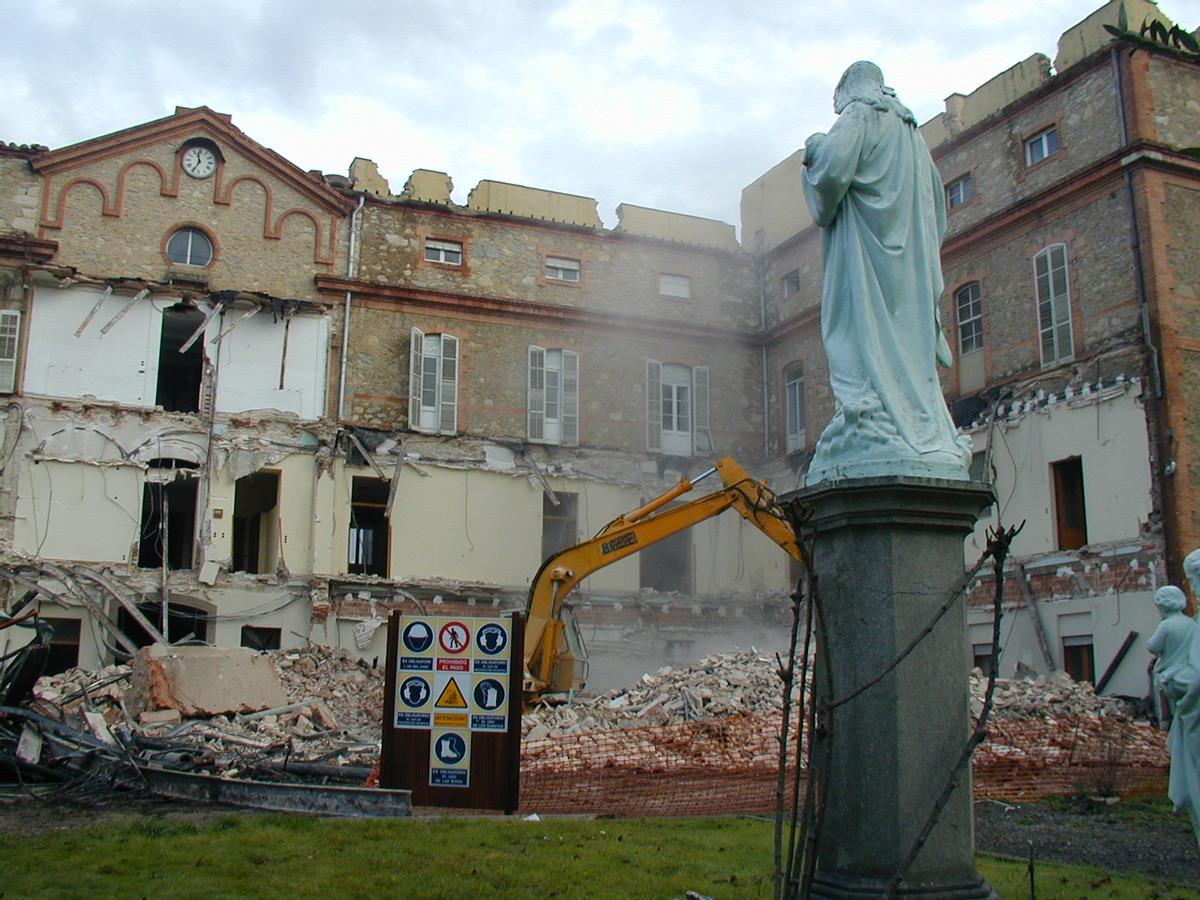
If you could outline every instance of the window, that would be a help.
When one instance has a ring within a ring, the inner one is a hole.
[[[558,505],[556,507],[548,494],[543,493],[542,560],[547,559],[551,556],[578,543],[578,494],[566,492],[556,492]]]
[[[579,368],[578,355],[571,351],[530,346],[528,360],[528,434],[531,441],[550,444],[577,445],[579,436]]]
[[[181,229],[173,233],[167,243],[167,256],[171,262],[182,265],[198,267],[206,267],[212,262],[214,254],[212,242],[206,234],[198,229],[189,227]]]
[[[424,260],[431,262],[453,266],[461,266],[463,259],[463,246],[462,242],[438,239],[426,238],[424,244]]]
[[[354,477],[352,481],[349,534],[348,539],[348,574],[388,576],[389,538],[389,525],[387,515],[387,507],[390,491],[390,482],[379,478]]]
[[[67,618],[43,617],[43,621],[53,627],[53,633],[49,643],[49,650],[42,674],[47,676],[56,675],[78,666],[81,628],[80,619]]]
[[[1059,151],[1059,145],[1056,127],[1052,126],[1025,140],[1025,160],[1027,166],[1033,166]]]
[[[666,639],[664,643],[664,654],[667,659],[672,660],[691,660],[695,658],[695,641],[684,639]]]
[[[639,554],[640,588],[664,592],[692,593],[692,553],[691,530],[683,530],[644,548]]]
[[[196,518],[197,492],[196,465],[190,461],[168,458],[149,460],[143,494],[138,559],[139,568],[161,568],[165,562],[168,569],[175,570],[190,569],[192,565]]]
[[[1093,635],[1063,636],[1062,644],[1063,669],[1077,682],[1085,681],[1094,684],[1095,679]]]
[[[1087,544],[1087,534],[1082,461],[1081,457],[1074,457],[1051,463],[1056,531],[1058,549],[1077,549]]]
[[[786,446],[788,454],[803,449],[806,443],[804,377],[803,365],[797,364],[785,369],[785,406],[786,428]]]
[[[10,393],[15,390],[16,374],[19,345],[19,338],[20,312],[15,310],[1,310],[0,315],[0,393]]]
[[[169,601],[167,609],[167,627],[163,629],[162,602],[157,598],[143,602],[138,602],[137,606],[142,615],[166,637],[170,643],[204,644],[208,642],[209,614],[205,609],[186,604]],[[117,625],[130,639],[135,646],[144,647],[155,643],[150,636],[123,605],[117,612]],[[119,663],[127,660],[129,655],[123,651],[115,655]]]
[[[573,283],[579,283],[581,279],[581,262],[577,259],[549,256],[544,261],[544,275],[546,280]]]
[[[800,274],[798,268],[786,274],[781,280],[783,298],[786,299],[798,293],[800,289]]]
[[[949,209],[954,209],[967,203],[973,196],[973,179],[970,173],[956,179],[945,186],[946,204]]]
[[[1065,244],[1055,244],[1039,252],[1034,259],[1042,366],[1073,358],[1073,340],[1070,307],[1069,279]]]
[[[954,293],[958,325],[960,354],[965,354],[979,350],[983,345],[981,290],[980,283],[975,281],[961,287]]]
[[[241,629],[241,646],[259,651],[278,650],[281,646],[281,628],[276,628],[245,625]]]
[[[198,412],[204,364],[203,339],[194,341],[185,353],[179,353],[180,349],[204,321],[204,314],[189,304],[180,303],[166,309],[163,313],[159,350],[155,403],[168,412]]]
[[[659,294],[663,296],[687,299],[691,298],[691,279],[687,276],[672,274],[659,274]]]
[[[676,455],[704,455],[712,452],[712,442],[709,422],[709,372],[707,367],[689,367],[676,364],[663,364],[653,360],[646,361],[647,419],[648,449]]]
[[[450,335],[440,334],[426,334],[412,327],[410,351],[409,427],[416,431],[454,435],[457,429],[457,399],[458,339]]]
[[[972,645],[972,651],[973,659],[972,666],[981,670],[984,677],[989,677],[992,671],[993,662],[992,649],[992,642],[978,643]]]
[[[277,566],[281,539],[278,505],[280,478],[277,471],[264,470],[236,479],[234,490],[232,537],[232,570],[254,574],[275,572]]]

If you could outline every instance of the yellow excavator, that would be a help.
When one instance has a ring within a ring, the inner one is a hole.
[[[525,706],[567,701],[586,684],[587,654],[578,626],[565,599],[580,581],[600,569],[731,508],[781,546],[796,561],[804,560],[791,517],[765,484],[754,479],[732,458],[726,457],[695,479],[684,478],[675,486],[644,505],[609,522],[594,537],[549,557],[540,567],[531,585],[526,610],[523,693]],[[721,474],[723,488],[689,502],[664,510],[665,506],[692,489],[696,483],[714,473]]]

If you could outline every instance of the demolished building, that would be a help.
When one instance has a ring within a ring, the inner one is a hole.
[[[0,569],[12,600],[33,595],[56,630],[53,669],[113,662],[158,637],[269,649],[315,642],[382,659],[384,618],[390,608],[519,609],[539,563],[721,455],[733,455],[781,492],[796,487],[831,409],[819,332],[820,246],[799,192],[799,154],[772,169],[743,192],[742,244],[729,224],[624,203],[606,229],[591,198],[486,180],[455,203],[449,175],[417,169],[397,193],[369,159],[355,159],[347,177],[305,171],[240,131],[229,117],[201,106],[64,148],[0,145],[0,390],[9,396],[0,460]],[[1145,693],[1145,640],[1157,615],[1148,596],[1198,540],[1186,389],[1196,364],[1188,310],[1198,281],[1194,229],[1200,185],[1200,121],[1187,99],[1200,83],[1200,63],[1181,52],[1111,39],[1115,2],[1064,34],[1055,61],[1037,54],[948,106],[922,128],[946,182],[949,217],[942,319],[958,352],[942,383],[959,424],[975,441],[977,476],[995,480],[999,501],[965,548],[973,562],[988,524],[1026,520],[1005,627],[1004,671],[1066,669],[1119,694]],[[779,642],[794,574],[778,547],[736,517],[719,517],[591,576],[575,600],[598,691],[640,672],[733,646]],[[988,610],[973,604],[967,650],[987,664]],[[986,577],[971,595],[977,605],[991,595]],[[1138,1],[1129,19],[1161,12]]]

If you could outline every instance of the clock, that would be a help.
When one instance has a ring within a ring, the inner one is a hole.
[[[181,162],[183,171],[194,178],[202,179],[207,177],[215,171],[217,161],[216,156],[212,150],[203,146],[195,145],[190,147],[184,152]]]

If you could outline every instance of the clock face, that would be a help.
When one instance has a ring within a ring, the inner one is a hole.
[[[206,178],[214,172],[216,167],[216,155],[209,149],[202,146],[192,146],[184,152],[181,163],[183,170],[192,177],[199,178]]]

